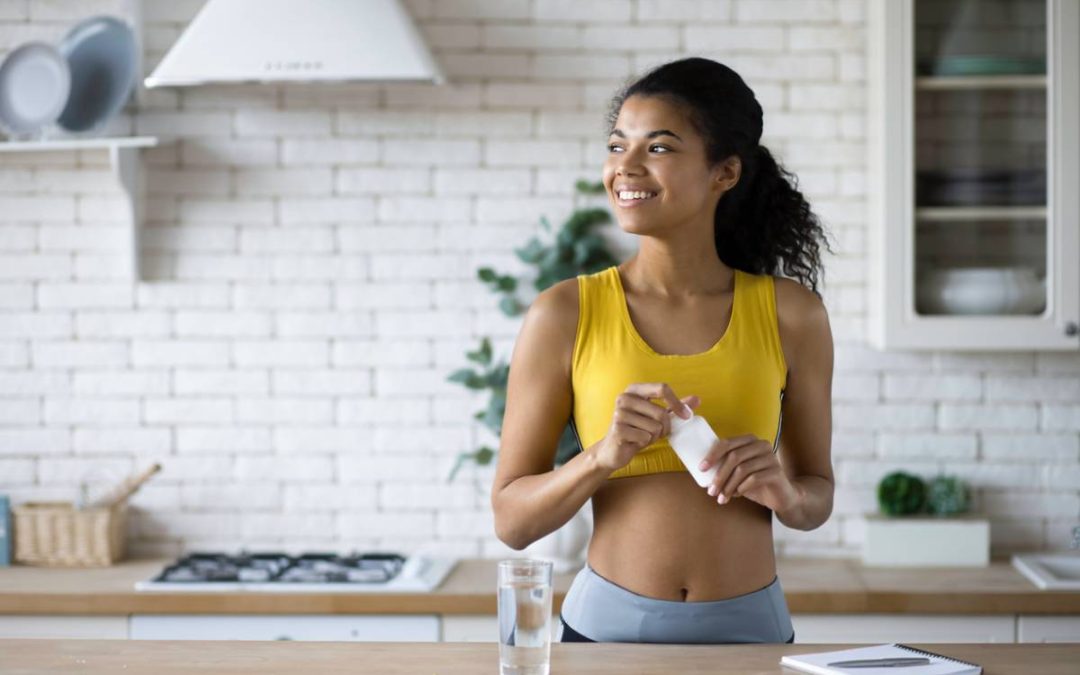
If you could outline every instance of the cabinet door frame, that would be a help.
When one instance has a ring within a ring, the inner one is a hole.
[[[1072,0],[1047,0],[1047,123],[1048,163],[1047,268],[1048,294],[1046,311],[1040,316],[957,317],[920,315],[915,312],[914,255],[915,251],[914,128],[914,0],[872,0],[869,10],[867,87],[869,96],[868,150],[870,174],[868,201],[871,234],[868,279],[870,292],[868,332],[872,343],[880,349],[927,350],[1080,350],[1080,334],[1069,335],[1069,326],[1080,326],[1080,121],[1080,49],[1074,36],[1080,32],[1080,4]]]

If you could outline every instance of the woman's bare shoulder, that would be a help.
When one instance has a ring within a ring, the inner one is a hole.
[[[774,276],[777,318],[782,344],[790,366],[793,356],[794,346],[808,342],[828,342],[831,346],[831,336],[827,311],[821,298],[807,287],[792,279]]]
[[[554,324],[559,327],[565,329],[567,323],[571,332],[576,329],[579,301],[578,281],[575,277],[557,282],[540,293],[529,308],[529,314],[534,314],[546,324]]]
[[[818,295],[802,284],[795,280],[784,277],[773,276],[777,306],[777,311],[791,315],[795,318],[804,318],[809,314],[824,311],[824,304]]]
[[[528,336],[529,343],[538,347],[546,346],[548,351],[559,353],[568,369],[571,359],[577,330],[579,306],[579,297],[578,282],[576,278],[571,278],[556,283],[539,293],[528,309],[522,329],[522,334]]]

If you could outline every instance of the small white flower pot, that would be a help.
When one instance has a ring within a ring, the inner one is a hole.
[[[874,513],[865,515],[865,535],[862,554],[863,564],[870,566],[905,566],[986,567],[990,559],[990,533],[989,522],[985,517],[970,515],[943,517],[922,515],[910,516],[888,516]]]

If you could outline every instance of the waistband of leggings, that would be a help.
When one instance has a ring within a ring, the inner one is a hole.
[[[784,642],[791,634],[790,617],[778,576],[763,588],[737,596],[716,600],[692,602],[657,599],[635,593],[603,577],[586,565],[575,578],[564,600],[561,614],[567,624],[586,637],[597,641],[692,642]]]

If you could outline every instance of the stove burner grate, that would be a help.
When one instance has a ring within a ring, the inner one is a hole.
[[[244,583],[286,583],[293,584],[316,583],[377,584],[389,582],[400,572],[406,560],[404,556],[394,553],[354,553],[347,555],[328,553],[309,553],[296,556],[276,552],[241,553],[236,555],[208,552],[194,552],[183,557],[167,567],[154,581],[176,583]]]

